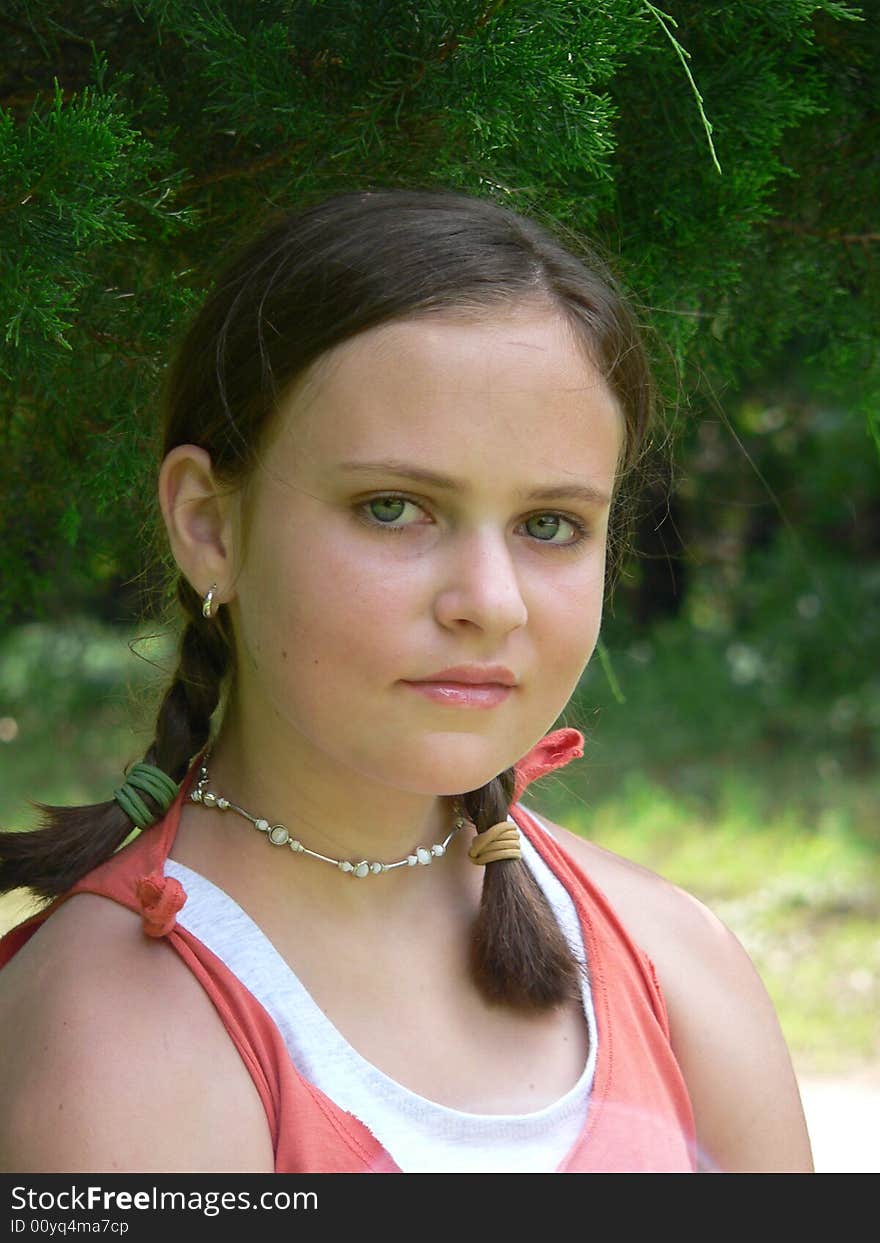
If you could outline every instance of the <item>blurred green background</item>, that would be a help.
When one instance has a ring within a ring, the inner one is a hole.
[[[461,186],[554,221],[566,236],[589,235],[607,252],[641,309],[665,400],[634,528],[634,548],[607,608],[602,645],[562,721],[586,732],[586,758],[535,787],[534,798],[553,817],[679,882],[708,902],[742,938],[768,985],[800,1067],[832,1071],[880,1057],[880,827],[877,813],[880,710],[880,277],[880,138],[877,101],[880,28],[865,5],[744,0],[721,6],[455,0],[417,5],[400,2],[101,0],[76,4],[10,0],[0,25],[0,825],[23,829],[37,820],[29,801],[84,803],[106,799],[124,765],[143,754],[175,645],[153,503],[161,372],[187,315],[211,283],[217,259],[274,211],[334,190],[385,184]],[[24,910],[25,894],[0,899],[0,927]]]

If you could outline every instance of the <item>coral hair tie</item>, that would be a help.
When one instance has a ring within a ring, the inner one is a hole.
[[[501,860],[522,858],[518,826],[507,821],[503,821],[492,826],[483,832],[476,835],[468,851],[469,858],[476,864],[483,866]]]

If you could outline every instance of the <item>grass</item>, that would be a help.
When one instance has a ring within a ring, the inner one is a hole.
[[[677,685],[682,702],[674,731],[660,732],[659,716],[641,706],[628,679],[628,704],[605,703],[597,717],[591,708],[587,757],[535,786],[533,803],[554,819],[651,868],[700,897],[732,928],[750,953],[769,990],[799,1069],[830,1073],[853,1069],[880,1057],[880,858],[876,812],[880,783],[875,771],[848,769],[845,760],[789,740],[783,748],[765,743],[754,728],[745,747],[725,745],[724,729],[700,730],[711,713],[693,700],[698,691],[713,696],[713,713],[719,713],[717,688],[709,687],[710,664],[695,683],[682,672]],[[127,646],[136,636],[82,621],[58,630],[46,625],[22,627],[0,639],[0,825],[23,829],[37,821],[27,799],[62,803],[104,801],[125,765],[144,753],[157,700],[157,671],[148,660],[170,669],[172,656],[161,638],[139,643],[140,659]],[[0,932],[27,913],[27,896],[19,892],[0,899]],[[661,702],[675,679],[668,668],[644,684],[644,696]]]
[[[172,665],[168,642],[151,636],[147,629],[129,632],[74,618],[62,627],[37,622],[0,635],[0,824],[8,828],[23,828],[35,824],[39,816],[26,802],[87,803],[107,798],[124,765],[140,757],[151,739],[150,725],[155,718],[158,679]]]
[[[781,1023],[799,1069],[823,1074],[851,1070],[880,1058],[880,863],[870,841],[856,831],[853,818],[840,806],[827,807],[811,821],[804,809],[795,807],[756,821],[750,810],[759,776],[744,771],[726,776],[727,805],[713,811],[642,775],[630,776],[619,794],[594,801],[579,795],[567,781],[544,794],[535,793],[551,817],[621,855],[636,860],[698,896],[734,931],[753,959],[776,1006]],[[741,806],[736,806],[736,790],[742,790]]]

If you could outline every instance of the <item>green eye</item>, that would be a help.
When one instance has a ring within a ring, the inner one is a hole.
[[[526,525],[530,533],[542,542],[556,542],[565,543],[572,542],[571,535],[567,540],[559,541],[554,541],[554,537],[559,531],[562,525],[569,527],[574,535],[578,534],[572,523],[561,515],[549,513],[534,516],[526,521]]]
[[[374,499],[368,502],[368,507],[378,521],[383,522],[391,522],[400,518],[402,511],[409,502],[400,497],[388,496]]]

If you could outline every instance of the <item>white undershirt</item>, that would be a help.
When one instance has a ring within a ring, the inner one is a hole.
[[[180,880],[188,898],[176,921],[224,962],[272,1017],[300,1074],[343,1109],[363,1122],[404,1172],[545,1172],[555,1170],[572,1148],[585,1123],[596,1060],[597,1040],[595,1016],[586,970],[582,971],[582,997],[589,1034],[589,1055],[579,1080],[567,1093],[546,1108],[525,1114],[474,1114],[452,1109],[416,1094],[383,1073],[353,1048],[317,1005],[293,971],[256,924],[229,895],[202,876],[170,858],[166,861],[166,873]],[[522,832],[523,856],[547,898],[577,961],[585,967],[585,952],[578,917],[569,894]]]

